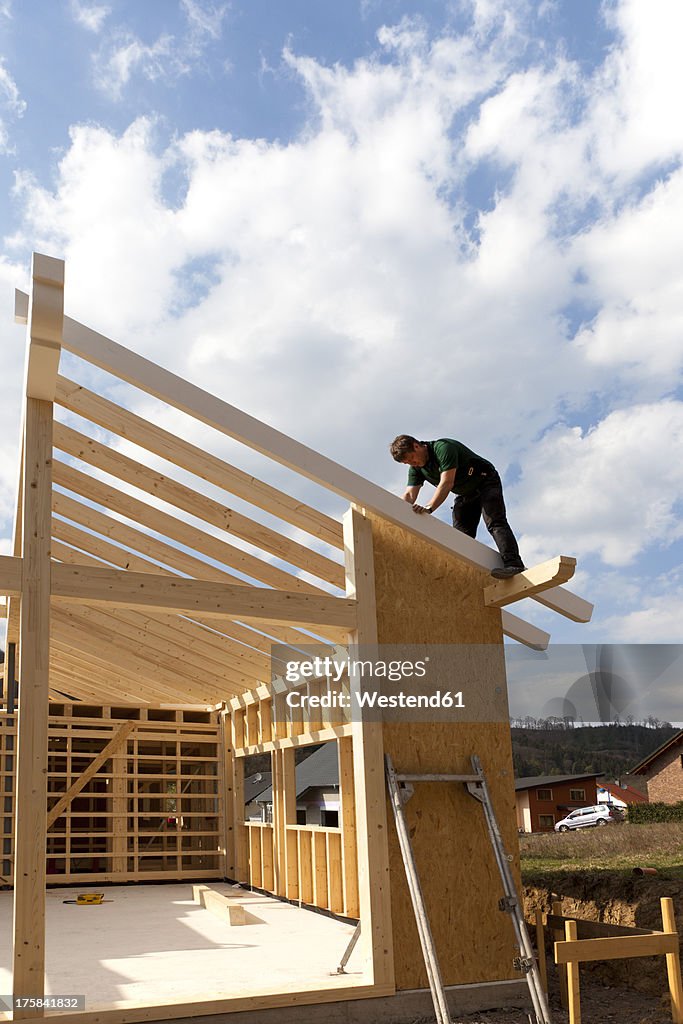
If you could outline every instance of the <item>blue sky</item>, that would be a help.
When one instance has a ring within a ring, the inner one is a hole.
[[[49,5],[0,0],[0,339],[5,357],[0,397],[0,537],[8,550],[14,497],[23,335],[12,323],[13,286],[26,287],[32,249],[67,259],[67,312],[380,483],[400,492],[404,477],[385,452],[395,433],[457,437],[496,463],[504,477],[510,516],[528,565],[562,552],[580,559],[574,589],[597,603],[593,624],[579,627],[531,603],[522,611],[563,643],[678,643],[683,605],[681,502],[683,491],[681,361],[683,346],[683,192],[680,39],[683,12],[665,0],[463,0],[455,1],[207,0],[57,0]]]

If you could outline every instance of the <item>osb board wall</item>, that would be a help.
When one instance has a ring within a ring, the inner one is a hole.
[[[497,908],[502,889],[481,806],[460,784],[418,784],[405,810],[444,983],[453,985],[518,978],[511,965],[516,951],[510,918]],[[482,588],[489,578],[480,570],[463,565],[458,559],[376,517],[372,518],[379,643],[494,644],[503,659],[500,612],[483,605]],[[507,721],[492,722],[384,723],[384,746],[398,772],[470,773],[470,754],[480,755],[508,853],[518,856],[510,728]],[[428,983],[391,811],[388,807],[390,875],[396,983],[398,989],[424,987]],[[492,679],[489,647],[487,664],[472,684],[493,707],[495,686],[501,682],[499,673]],[[518,864],[514,864],[516,880],[519,885]]]

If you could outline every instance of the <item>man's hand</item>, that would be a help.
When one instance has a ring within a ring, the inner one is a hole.
[[[414,512],[420,514],[424,513],[431,514],[432,508],[430,507],[413,504],[412,508]]]

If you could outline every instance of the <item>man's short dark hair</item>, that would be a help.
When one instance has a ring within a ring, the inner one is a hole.
[[[390,446],[390,453],[395,461],[402,463],[406,456],[412,453],[415,445],[419,443],[415,437],[403,434],[396,437]]]

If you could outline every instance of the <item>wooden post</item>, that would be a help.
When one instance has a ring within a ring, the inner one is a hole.
[[[19,715],[18,720],[14,903],[14,995],[40,998],[44,995],[46,850],[50,608],[50,521],[52,438],[52,404],[28,397],[26,412],[23,559],[24,566],[20,621]],[[35,1010],[15,1011],[15,1018],[34,1015]]]
[[[359,908],[362,925],[360,948],[366,962],[371,966],[373,984],[394,990],[394,965],[390,891],[382,723],[361,720],[353,723],[353,761],[355,798],[359,900]],[[377,645],[377,625],[372,527],[358,509],[351,507],[343,518],[347,581],[346,592],[348,597],[355,597],[357,604],[357,629],[349,635],[349,643],[355,645]],[[351,679],[351,686],[357,685],[357,680]]]
[[[340,792],[340,823],[342,831],[343,874],[344,888],[344,912],[347,917],[355,918],[359,916],[358,889],[357,846],[353,770],[353,741],[351,737],[342,737],[338,741]]]
[[[671,999],[673,1024],[683,1024],[683,984],[681,974],[680,957],[679,953],[666,953],[667,974]],[[666,933],[677,933],[674,913],[673,902],[671,898],[661,898],[662,930]]]
[[[126,778],[128,771],[128,758],[126,753],[119,750],[112,759],[112,799],[111,803],[112,811],[112,851],[111,870],[114,875],[119,874],[122,878],[127,873],[128,827],[127,813],[128,809],[128,783]]]
[[[18,718],[16,795],[15,805],[14,958],[13,995],[39,998],[44,996],[46,848],[51,564],[51,524],[53,405],[63,332],[64,262],[34,253],[32,264],[32,290],[29,305],[25,384],[26,398],[23,447],[21,549],[23,561],[19,656],[20,711]],[[42,1014],[42,1010],[15,1010],[15,1019]]]
[[[233,771],[232,775],[233,787],[233,816],[234,879],[242,884],[248,881],[247,846],[247,829],[245,825],[244,788],[244,757],[233,757]],[[230,717],[231,739],[233,750],[243,745],[244,737],[242,732],[243,720],[238,712],[234,712]]]
[[[225,712],[219,712],[219,783],[220,805],[222,812],[219,827],[220,837],[222,872],[225,878],[235,878],[235,852],[234,841],[235,837],[233,793],[234,789],[234,758],[230,725],[230,716]]]
[[[536,933],[536,940],[539,970],[543,989],[546,994],[548,993],[547,964],[545,945],[545,925],[543,912],[538,908],[535,913]]]
[[[557,967],[561,1004],[564,1009],[568,1008],[567,969],[566,965],[558,964]],[[551,906],[551,911],[554,916],[562,916],[562,898],[552,901]],[[565,937],[561,930],[555,929],[553,935],[554,941],[560,941]]]
[[[566,966],[567,987],[569,1015],[569,1024],[581,1024],[580,996],[579,975],[579,966],[578,962],[568,962]],[[577,926],[575,921],[565,921],[565,937],[567,941],[575,941],[577,938]]]
[[[281,751],[282,777],[281,775],[284,830],[286,877],[286,895],[288,899],[295,900],[299,898],[298,854],[296,830],[290,830],[287,826],[296,824],[297,820],[296,809],[296,780],[294,748],[286,748]]]

